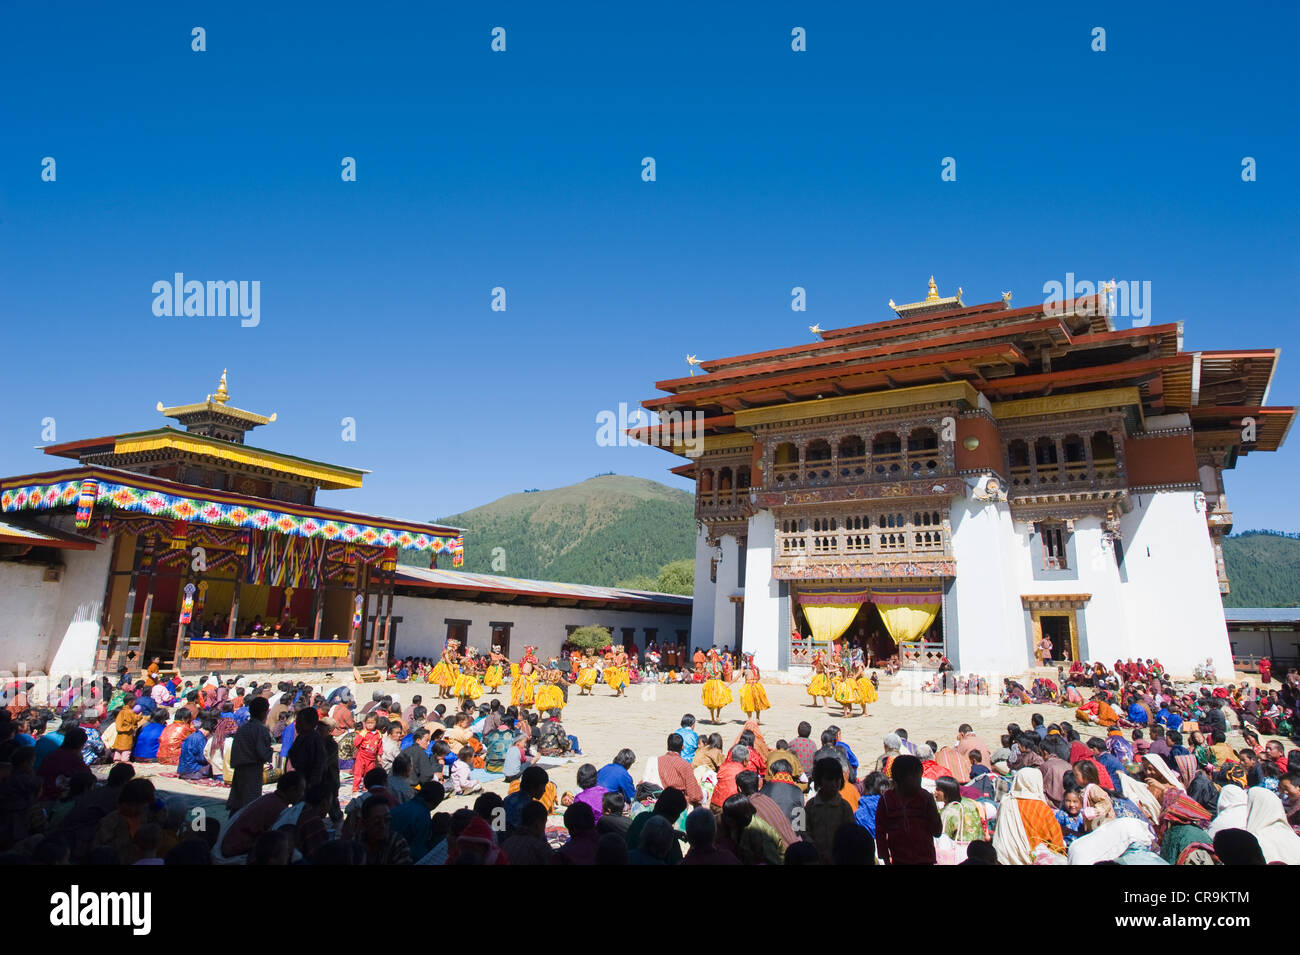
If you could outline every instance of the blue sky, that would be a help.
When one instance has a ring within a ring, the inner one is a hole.
[[[153,406],[201,399],[228,366],[233,403],[280,416],[249,442],[374,471],[363,490],[324,494],[323,503],[415,519],[450,514],[524,488],[558,486],[611,470],[684,485],[666,472],[677,460],[655,449],[598,447],[596,413],[654,396],[653,381],[686,374],[685,353],[707,358],[806,342],[811,322],[830,328],[892,317],[885,302],[921,299],[928,276],[975,303],[1012,289],[1017,305],[1042,300],[1042,283],[1066,277],[1151,281],[1153,323],[1185,320],[1187,348],[1283,347],[1271,404],[1300,400],[1300,354],[1293,312],[1298,260],[1293,9],[1263,4],[1239,14],[1183,3],[1174,15],[1129,4],[852,8],[824,5],[608,5],[319,3],[290,12],[253,4],[48,4],[21,0],[0,7],[0,315],[6,340],[0,396],[0,474],[30,473],[60,463],[37,453],[43,417],[54,417],[59,441],[163,424]],[[1254,454],[1227,477],[1237,528],[1300,530],[1295,438],[1279,455]],[[244,329],[236,318],[155,317],[151,284],[178,271],[192,279],[261,281],[261,324]],[[791,312],[790,289],[807,288],[808,312]],[[1259,181],[1241,182],[1242,157],[1256,157]],[[791,52],[790,30],[807,28],[808,52]],[[942,157],[957,159],[957,182],[940,182]],[[342,157],[356,157],[357,182],[340,181]],[[641,181],[641,157],[656,157],[657,182]],[[191,51],[191,27],[207,29],[207,52]],[[494,26],[506,28],[507,52],[490,51]],[[489,309],[494,286],[506,288],[507,312]],[[1106,28],[1107,52],[1090,50],[1093,27]],[[40,181],[44,156],[56,158],[57,181]],[[342,441],[342,418],[356,419],[356,442]]]

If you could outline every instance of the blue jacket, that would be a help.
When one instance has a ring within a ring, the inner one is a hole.
[[[200,731],[195,731],[188,736],[182,745],[177,768],[178,774],[197,772],[207,765],[207,761],[204,756],[204,750],[208,741],[208,736]]]
[[[598,771],[597,784],[610,791],[617,791],[622,793],[629,804],[635,800],[635,783],[630,773],[621,766],[615,763],[610,763]]]

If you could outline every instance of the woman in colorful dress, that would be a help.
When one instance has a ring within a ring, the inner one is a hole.
[[[806,691],[814,700],[812,705],[815,709],[820,706],[819,698],[831,698],[833,694],[832,682],[827,674],[824,654],[820,650],[813,657],[813,674]]]
[[[597,679],[596,657],[593,651],[589,649],[584,652],[576,666],[576,682],[579,689],[579,695],[592,695],[592,691]]]
[[[716,649],[711,649],[704,665],[704,673],[705,681],[702,688],[702,703],[710,711],[711,721],[715,726],[720,723],[720,711],[733,700],[732,693],[722,679],[723,669]]]
[[[377,716],[371,712],[363,719],[363,729],[354,736],[353,743],[354,747],[353,784],[352,790],[354,793],[364,788],[364,775],[377,766],[383,746],[383,735],[377,731]]]
[[[620,646],[613,653],[609,663],[605,666],[604,675],[606,684],[615,690],[615,697],[624,696],[628,682],[627,655]]]
[[[483,683],[491,695],[497,695],[499,688],[504,682],[504,666],[507,661],[501,650],[500,646],[494,645],[491,650],[489,657],[489,665],[484,677]]]
[[[558,661],[553,660],[543,673],[540,685],[536,688],[534,703],[539,713],[544,714],[551,709],[563,709],[566,704],[562,687],[563,677],[558,665]]]
[[[753,720],[756,724],[760,722],[761,712],[771,706],[764,687],[761,682],[761,674],[753,661],[753,654],[748,654],[742,674],[743,682],[740,691],[740,705],[747,718]]]
[[[459,671],[457,656],[459,641],[453,639],[448,641],[442,652],[440,661],[430,672],[427,678],[427,683],[439,686],[438,699],[449,699]]]
[[[839,677],[833,688],[833,699],[842,706],[842,717],[847,718],[852,716],[852,710],[854,706],[862,702],[858,684],[851,671],[847,661],[842,661],[839,670]]]

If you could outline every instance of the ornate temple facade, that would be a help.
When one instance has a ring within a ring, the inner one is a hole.
[[[666,395],[643,403],[661,417],[703,415],[703,436],[680,442],[671,429],[633,434],[690,459],[672,470],[696,482],[697,553],[692,643],[753,651],[761,668],[799,673],[820,645],[839,639],[928,668],[946,656],[962,672],[1019,673],[1035,665],[1035,648],[1047,637],[1055,661],[1158,658],[1174,673],[1187,673],[1210,657],[1222,674],[1233,668],[1221,596],[1229,587],[1220,544],[1233,525],[1222,478],[1246,454],[1280,447],[1295,409],[1267,405],[1278,350],[1184,351],[1182,323],[1123,328],[1111,317],[1106,294],[1013,309],[1009,296],[979,306],[939,295],[932,278],[926,300],[892,307],[890,320],[833,330],[812,327],[817,342],[698,363],[705,373],[656,383]]]
[[[0,479],[0,668],[67,674],[141,668],[153,655],[182,671],[324,670],[387,665],[393,631],[398,549],[427,553],[431,565],[440,554],[454,567],[462,562],[463,540],[458,529],[377,517],[315,505],[319,489],[359,488],[366,472],[246,445],[245,434],[276,419],[231,406],[224,372],[218,390],[201,402],[156,410],[180,425],[44,446],[45,454],[76,460],[76,467]]]

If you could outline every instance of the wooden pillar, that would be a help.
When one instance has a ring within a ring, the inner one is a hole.
[[[237,546],[237,559],[235,579],[226,635],[227,639],[235,639],[236,633],[242,584],[246,576],[249,556],[248,549],[251,543],[251,536],[246,534],[244,542]]]
[[[114,532],[111,548],[111,553],[103,602],[101,606],[99,639],[97,645],[94,666],[95,671],[103,671],[107,669],[109,652],[111,652],[112,632],[110,615],[112,596],[116,580],[116,570],[120,556],[122,535]]]
[[[312,640],[319,640],[323,616],[323,595],[325,588],[323,576],[314,592],[312,608],[313,625],[312,634]]]
[[[391,627],[395,587],[395,569],[385,572],[387,596],[387,602],[384,616],[383,635],[383,658],[379,664],[386,667],[390,663],[391,654]]]
[[[133,647],[138,650],[138,656],[142,661],[147,645],[148,633],[157,574],[157,537],[150,536],[146,544],[144,564],[147,571],[145,599],[137,639]]]
[[[134,613],[140,569],[145,545],[145,535],[139,534],[136,538],[136,544],[129,579],[129,584],[124,613],[122,628],[119,638],[124,647],[129,645]],[[112,647],[109,652],[108,666],[117,666],[119,655],[119,647]]]

